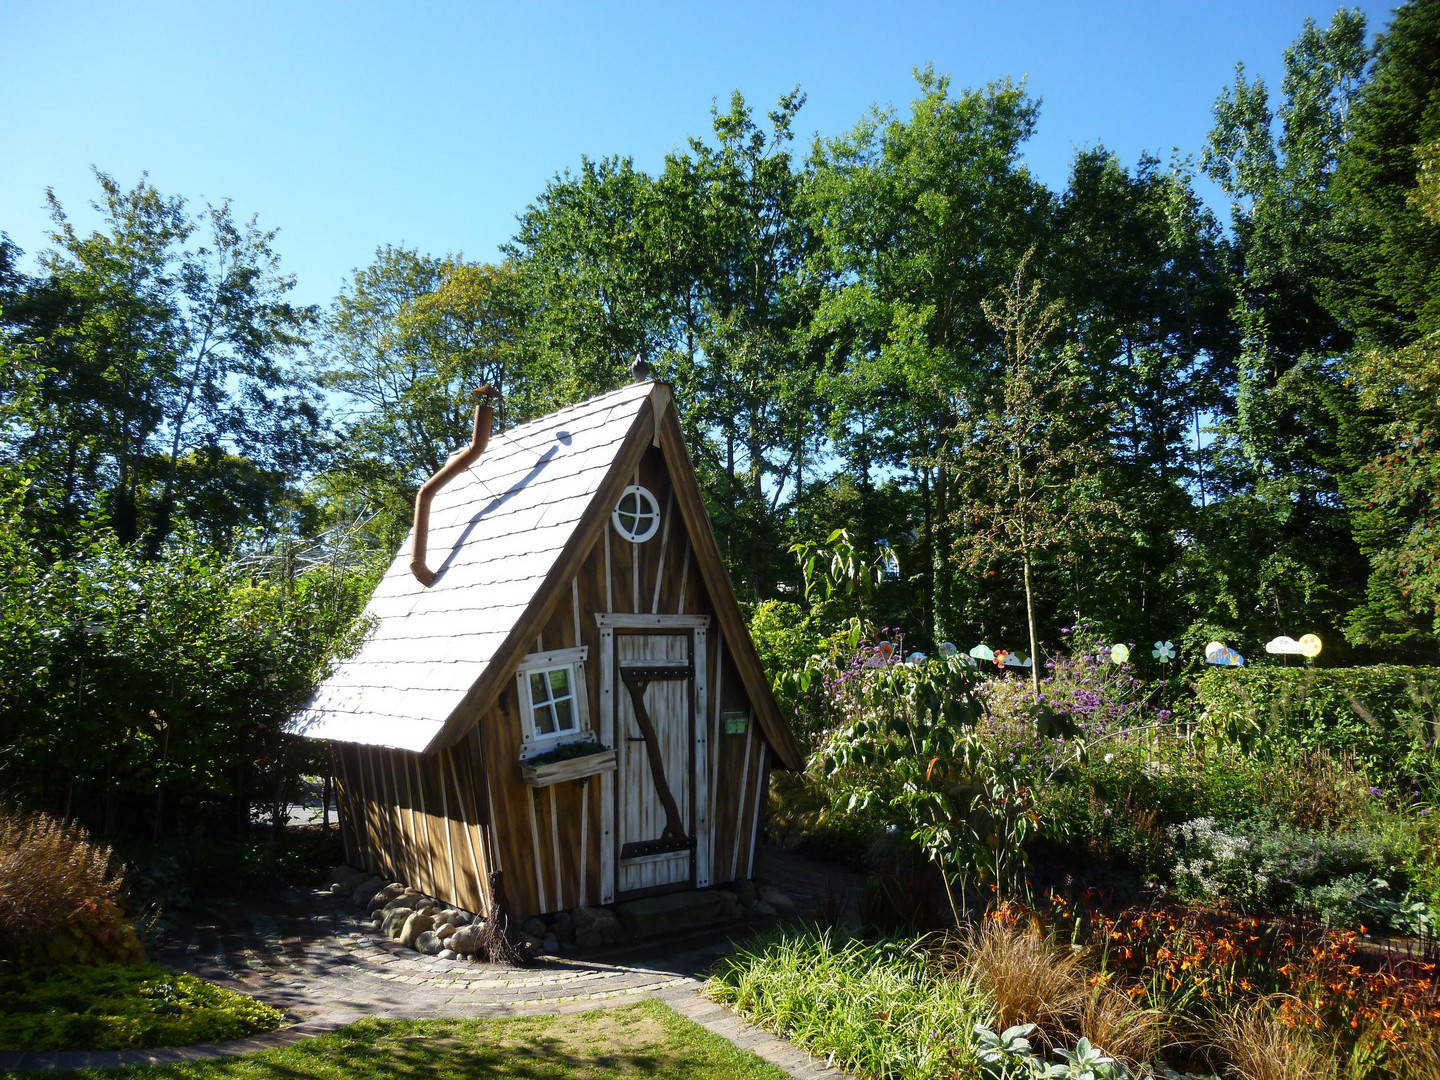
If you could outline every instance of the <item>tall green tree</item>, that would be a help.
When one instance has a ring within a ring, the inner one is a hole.
[[[4,317],[13,344],[28,351],[45,371],[30,411],[3,434],[0,453],[31,464],[30,513],[50,522],[55,540],[65,546],[76,522],[95,512],[107,515],[122,543],[141,538],[152,555],[168,535],[192,484],[212,481],[230,455],[247,459],[262,519],[276,500],[294,497],[288,479],[298,474],[313,453],[320,418],[292,367],[294,352],[305,344],[315,313],[286,300],[294,280],[281,273],[273,232],[236,218],[228,201],[191,215],[184,198],[164,196],[144,178],[129,190],[99,171],[101,228],[86,235],[76,229],[52,191],[48,196],[55,228],[38,277]]]
[[[1325,285],[1330,308],[1359,338],[1352,374],[1370,420],[1378,429],[1370,461],[1350,476],[1344,490],[1370,570],[1364,602],[1354,609],[1346,633],[1357,643],[1409,646],[1433,657],[1440,635],[1440,371],[1440,126],[1440,3],[1424,0],[1401,5],[1380,43],[1373,75],[1356,101],[1332,190],[1338,221],[1331,250],[1340,266]]]
[[[1034,693],[1039,694],[1040,662],[1035,571],[1042,559],[1074,558],[1080,548],[1119,531],[1124,510],[1106,495],[1101,475],[1109,456],[1106,406],[1086,406],[1082,393],[1082,375],[1054,345],[1064,310],[1058,302],[1044,300],[1040,281],[1028,273],[1028,259],[1023,260],[1011,285],[981,307],[1004,343],[1004,365],[997,379],[955,395],[955,424],[942,464],[959,496],[953,516],[956,562],[970,570],[1018,565],[1023,584]]]
[[[1340,477],[1357,466],[1354,392],[1346,384],[1342,360],[1354,341],[1349,330],[1322,302],[1322,285],[1338,272],[1331,243],[1335,227],[1330,188],[1345,145],[1346,123],[1364,80],[1370,56],[1362,13],[1342,8],[1324,29],[1307,20],[1297,41],[1285,52],[1281,100],[1273,107],[1263,80],[1248,80],[1242,67],[1215,105],[1216,120],[1201,165],[1230,198],[1235,241],[1232,272],[1239,348],[1232,389],[1221,406],[1212,483],[1225,502],[1201,523],[1190,574],[1206,587],[1195,598],[1213,627],[1254,639],[1304,627],[1330,634],[1363,589],[1364,567],[1340,493]],[[1217,594],[1214,584],[1233,582]]]
[[[469,390],[487,383],[501,392],[496,426],[511,426],[562,403],[563,379],[544,378],[540,359],[527,356],[520,346],[528,320],[519,271],[513,263],[475,264],[456,256],[439,258],[388,245],[377,250],[373,263],[358,270],[332,306],[315,360],[320,384],[343,395],[349,415],[342,421],[335,462],[318,487],[330,521],[350,520],[357,514],[379,512],[377,543],[387,548],[404,530],[413,493],[468,437],[473,407]]]
[[[826,340],[839,375],[826,386],[832,402],[832,437],[850,472],[867,488],[879,473],[899,469],[918,489],[924,630],[938,638],[955,634],[959,601],[953,590],[951,523],[956,508],[946,472],[932,465],[944,456],[954,394],[985,385],[1002,368],[1000,336],[982,314],[981,302],[1010,281],[1022,256],[1047,230],[1052,196],[1020,162],[1020,149],[1034,129],[1039,105],[1009,81],[952,95],[948,79],[928,68],[917,72],[919,94],[904,119],[887,110],[870,113],[849,135],[818,144],[812,207],[820,248],[812,263],[829,285],[815,318],[815,332]]]

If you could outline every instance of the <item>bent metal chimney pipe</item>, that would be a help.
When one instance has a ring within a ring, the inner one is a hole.
[[[438,576],[426,564],[429,517],[431,503],[436,493],[448,482],[471,465],[484,452],[489,440],[493,415],[492,400],[498,400],[501,394],[487,384],[472,391],[472,397],[476,402],[472,438],[468,446],[450,458],[441,469],[425,482],[417,494],[414,511],[411,572],[425,586],[430,586]]]

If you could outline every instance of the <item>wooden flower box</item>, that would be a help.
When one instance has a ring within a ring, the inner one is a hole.
[[[521,763],[522,778],[527,785],[534,787],[544,787],[565,781],[582,779],[589,776],[614,771],[617,766],[617,755],[615,749],[607,749],[594,753],[559,761],[535,765]]]

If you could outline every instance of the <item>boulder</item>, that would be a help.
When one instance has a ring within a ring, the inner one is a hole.
[[[453,923],[445,922],[437,925],[434,932],[439,939],[443,941],[448,939],[458,929]]]
[[[347,863],[343,863],[331,868],[330,875],[330,881],[333,883],[338,883],[363,872],[359,868],[354,867]]]
[[[331,894],[338,895],[351,896],[359,886],[369,881],[372,876],[369,872],[360,871],[351,873],[342,878],[335,879],[331,887]]]
[[[385,911],[380,927],[381,932],[392,938],[397,939],[406,919],[413,914],[413,910],[408,908],[396,908]]]
[[[538,939],[543,937],[547,932],[548,929],[544,921],[536,917],[531,917],[524,920],[521,924],[521,930],[525,933]]]
[[[367,911],[372,912],[381,909],[389,902],[404,892],[404,886],[397,883],[393,883],[382,886],[371,898],[367,905]]]
[[[604,935],[599,930],[588,930],[575,933],[575,944],[581,948],[590,949],[598,948],[606,944]]]
[[[458,927],[468,924],[475,920],[471,914],[452,907],[448,907],[437,913],[437,921],[451,924]]]
[[[754,883],[750,880],[742,879],[736,883],[735,892],[741,905],[748,908],[754,906],[758,899],[757,891]]]
[[[553,954],[559,951],[559,941],[557,935],[552,932],[544,935],[541,945],[547,953]]]
[[[776,910],[782,912],[792,912],[796,907],[795,903],[789,895],[773,885],[764,885],[758,889],[759,900],[769,905]]]
[[[755,914],[763,916],[770,916],[776,914],[776,910],[772,905],[762,900],[756,903],[752,909]]]
[[[369,904],[383,887],[383,880],[377,876],[372,875],[355,888],[352,894],[352,900],[358,906],[368,910]]]
[[[442,949],[442,943],[433,931],[426,931],[419,934],[414,943],[416,951],[428,955],[437,955]]]
[[[442,948],[436,955],[438,959],[447,960],[454,960],[458,958],[458,954],[454,951],[447,948]]]
[[[716,896],[721,900],[721,917],[725,919],[733,919],[738,915],[739,899],[736,893],[728,890],[714,890]]]
[[[413,911],[424,898],[414,890],[407,889],[383,905],[386,910],[405,907]]]
[[[474,953],[477,948],[480,928],[474,924],[459,928],[446,942],[447,947],[459,955],[469,955]]]
[[[407,947],[414,948],[418,938],[422,933],[433,930],[433,918],[430,914],[416,911],[406,918],[398,938],[401,944]]]
[[[620,919],[611,909],[581,906],[571,912],[573,928],[579,943],[581,933],[598,932],[603,936],[608,934],[612,939],[621,929]]]

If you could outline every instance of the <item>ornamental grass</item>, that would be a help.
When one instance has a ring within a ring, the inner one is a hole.
[[[24,814],[9,808],[0,808],[0,967],[28,968],[46,964],[79,964],[138,963],[143,961],[143,948],[119,905],[124,880],[112,867],[111,849],[93,842],[82,828],[42,814]]]

